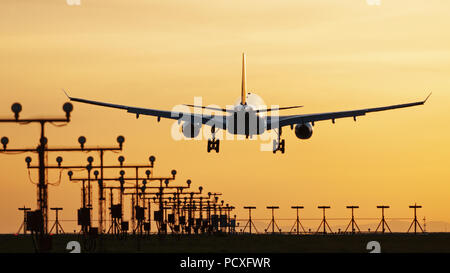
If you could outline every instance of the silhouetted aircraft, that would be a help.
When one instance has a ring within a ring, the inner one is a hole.
[[[220,139],[216,139],[215,135],[218,129],[226,130],[230,133],[237,135],[244,135],[248,138],[254,135],[259,135],[268,130],[274,130],[277,135],[277,139],[273,141],[273,154],[280,150],[283,154],[285,150],[285,139],[281,140],[282,128],[288,126],[295,130],[295,135],[300,139],[308,139],[312,136],[314,123],[318,121],[330,120],[334,123],[336,119],[348,117],[352,117],[356,121],[356,116],[362,116],[368,113],[421,105],[425,103],[431,94],[431,92],[425,100],[416,102],[379,107],[345,111],[322,113],[291,115],[267,115],[268,112],[272,112],[302,107],[303,106],[295,106],[271,108],[266,108],[261,102],[263,101],[256,94],[247,92],[246,83],[246,57],[243,53],[242,66],[242,80],[240,101],[229,109],[185,104],[187,106],[195,108],[207,109],[216,112],[221,112],[227,114],[221,115],[160,110],[127,106],[71,97],[64,91],[69,99],[73,101],[107,107],[122,109],[139,117],[139,115],[147,115],[157,117],[159,122],[161,118],[174,119],[183,122],[182,131],[185,137],[189,138],[193,138],[197,137],[203,125],[211,127],[212,139],[208,139],[207,151],[215,150],[218,154],[219,150]]]

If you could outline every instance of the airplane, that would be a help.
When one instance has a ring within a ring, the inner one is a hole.
[[[186,138],[193,138],[197,137],[203,125],[211,127],[211,132],[212,138],[208,139],[207,150],[208,153],[213,150],[219,154],[220,139],[216,139],[215,135],[219,129],[225,130],[234,135],[245,135],[246,138],[262,134],[266,131],[273,130],[277,135],[277,139],[273,141],[273,154],[279,151],[284,154],[285,150],[285,140],[281,138],[282,132],[282,128],[288,126],[293,130],[295,125],[295,133],[296,137],[303,140],[308,139],[312,136],[315,122],[329,120],[334,124],[336,119],[342,118],[351,117],[356,121],[356,117],[365,115],[369,113],[408,107],[423,105],[431,95],[431,93],[422,101],[371,108],[344,111],[308,114],[284,115],[265,115],[268,113],[283,110],[298,108],[303,106],[294,106],[271,108],[266,108],[261,103],[262,100],[254,93],[247,92],[246,71],[246,56],[243,52],[242,59],[242,68],[241,95],[239,100],[233,107],[229,109],[204,106],[185,104],[188,107],[206,109],[220,112],[225,114],[221,115],[160,110],[147,108],[142,108],[96,101],[79,98],[71,97],[63,90],[66,95],[71,101],[125,110],[129,113],[135,114],[138,119],[140,115],[156,116],[159,123],[161,118],[178,120],[179,124],[183,122],[181,129],[183,134]]]

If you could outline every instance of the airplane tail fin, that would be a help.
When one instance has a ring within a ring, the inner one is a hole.
[[[242,66],[242,75],[241,92],[241,104],[244,105],[246,104],[246,96],[247,92],[246,87],[246,57],[245,53],[243,53]]]

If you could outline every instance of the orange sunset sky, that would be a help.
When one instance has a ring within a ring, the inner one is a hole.
[[[357,204],[361,208],[355,213],[359,217],[371,218],[380,216],[375,205],[388,204],[387,217],[411,217],[413,212],[407,207],[415,202],[424,206],[419,212],[420,217],[426,216],[429,230],[445,230],[438,222],[450,222],[450,142],[450,76],[450,1],[382,0],[379,6],[368,5],[366,0],[299,0],[289,1],[217,0],[203,1],[179,0],[81,0],[81,6],[70,6],[63,0],[2,0],[0,6],[0,117],[11,117],[10,104],[21,101],[23,108],[22,117],[63,115],[61,107],[67,100],[60,88],[68,89],[73,96],[135,106],[170,110],[174,105],[193,102],[194,96],[202,96],[204,105],[213,104],[224,106],[232,103],[240,96],[241,52],[247,53],[247,88],[262,97],[268,105],[306,105],[301,109],[288,110],[282,114],[325,112],[363,108],[422,100],[430,91],[434,93],[424,106],[370,114],[359,118],[356,123],[350,118],[316,123],[312,139],[298,140],[289,128],[285,128],[286,151],[284,155],[260,151],[260,141],[222,141],[220,154],[206,152],[206,141],[176,141],[171,138],[172,119],[157,123],[156,118],[142,116],[139,120],[124,111],[74,103],[71,123],[64,128],[48,127],[49,146],[77,145],[77,137],[85,134],[90,145],[113,145],[118,134],[126,136],[123,155],[128,163],[142,163],[151,155],[157,156],[156,174],[165,175],[176,168],[180,184],[190,177],[195,188],[201,185],[208,191],[222,192],[226,202],[236,206],[238,218],[246,218],[243,205],[256,205],[255,218],[269,218],[268,205],[280,205],[277,217],[294,218],[290,205],[304,205],[303,218],[321,218],[317,205],[330,205],[329,217],[349,217],[345,205]],[[36,209],[36,187],[29,180],[23,155],[0,155],[0,233],[16,232],[22,220],[18,207],[25,205]],[[76,220],[76,210],[80,205],[80,184],[71,183],[64,173],[61,185],[49,188],[49,206],[64,206],[61,219]],[[37,145],[39,131],[37,125],[0,124],[0,136],[10,137],[10,148]],[[64,162],[85,163],[86,155],[64,154]],[[115,162],[117,154],[108,153],[107,162]],[[73,222],[62,224],[68,231],[76,227]],[[51,183],[59,178],[54,171],[50,176]],[[316,227],[319,222],[307,222],[305,226]],[[51,154],[48,161],[52,163],[57,154]],[[34,171],[31,179],[38,180]]]

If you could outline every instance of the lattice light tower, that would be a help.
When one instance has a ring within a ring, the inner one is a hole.
[[[48,226],[48,184],[46,172],[46,161],[48,149],[47,144],[47,139],[45,135],[45,125],[48,124],[61,123],[64,125],[70,122],[70,115],[73,110],[73,106],[70,102],[63,105],[63,110],[66,114],[66,118],[41,118],[23,119],[19,118],[22,107],[20,103],[14,103],[11,108],[11,109],[14,114],[14,119],[0,119],[0,123],[4,123],[31,124],[38,123],[40,126],[40,137],[37,148],[8,149],[7,146],[10,140],[6,137],[1,137],[1,143],[3,146],[3,150],[0,150],[0,153],[17,152],[34,152],[38,154],[39,166],[39,181],[37,185],[38,196],[37,201],[38,212],[42,215],[43,220],[43,224],[39,232],[46,234]]]

